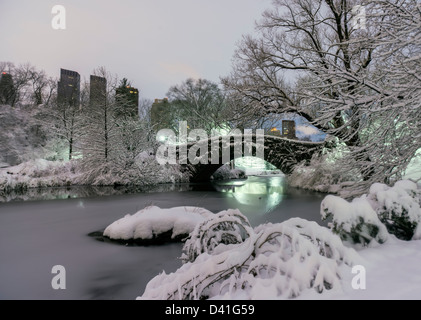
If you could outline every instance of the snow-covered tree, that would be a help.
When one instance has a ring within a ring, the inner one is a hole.
[[[99,89],[94,93],[90,93],[90,101],[83,111],[84,125],[83,129],[85,134],[81,145],[83,152],[83,163],[86,170],[95,170],[94,175],[98,174],[103,170],[107,170],[107,164],[112,156],[112,141],[114,137],[115,121],[115,104],[114,95],[117,82],[116,77],[107,71],[103,66],[93,71],[94,75],[106,79],[105,92]]]
[[[38,120],[49,133],[53,146],[60,146],[65,145],[65,152],[63,152],[69,160],[73,159],[80,146],[81,139],[84,132],[84,118],[83,109],[88,105],[89,87],[87,83],[83,83],[80,96],[81,98],[80,104],[76,104],[65,101],[58,101],[57,96],[52,93],[52,85],[50,92],[52,97],[48,97],[49,103],[45,104],[37,117]],[[61,153],[58,149],[57,152]]]
[[[142,152],[150,152],[152,131],[149,122],[133,117],[132,113],[121,112],[127,107],[132,109],[133,102],[122,98],[116,99],[116,89],[118,85],[117,77],[108,72],[105,68],[95,69],[95,75],[106,79],[104,92],[98,89],[95,93],[90,92],[90,100],[87,106],[83,110],[83,137],[81,141],[81,147],[83,156],[81,162],[82,166],[84,183],[97,184],[149,184],[158,181],[155,177],[158,172],[158,164],[147,156],[141,156]]]
[[[171,104],[171,118],[175,130],[178,130],[178,121],[187,121],[188,125],[191,129],[203,129],[210,133],[212,129],[224,127],[226,120],[224,113],[226,110],[225,97],[222,91],[217,84],[205,79],[188,79],[181,84],[171,87],[167,94]]]
[[[319,129],[336,137],[347,146],[342,165],[344,171],[351,170],[350,163],[359,170],[362,182],[352,185],[353,192],[360,193],[367,189],[372,182],[398,179],[420,146],[419,131],[419,66],[420,12],[416,0],[403,1],[399,0],[367,1],[340,0],[274,0],[272,9],[266,11],[257,26],[260,37],[245,36],[236,53],[232,74],[222,81],[232,96],[240,102],[238,113],[244,112],[252,117],[291,112],[304,117]],[[357,5],[362,5],[366,13],[365,26],[358,22]]]

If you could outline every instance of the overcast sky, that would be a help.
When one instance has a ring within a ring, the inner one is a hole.
[[[189,77],[203,78],[218,82],[220,76],[227,75],[230,71],[232,58],[236,44],[244,34],[253,32],[256,20],[260,18],[263,11],[271,6],[271,0],[105,0],[63,0],[59,1],[39,0],[0,0],[0,61],[9,61],[17,64],[29,62],[40,69],[44,69],[49,75],[58,77],[60,67],[77,71],[87,80],[93,69],[99,66],[105,66],[110,72],[118,74],[119,78],[126,77],[141,90],[141,97],[152,99],[165,97],[170,86],[180,83]],[[59,4],[66,8],[66,30],[54,30],[50,24],[54,16],[51,12],[52,7]]]

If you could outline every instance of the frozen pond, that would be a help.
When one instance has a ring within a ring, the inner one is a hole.
[[[283,177],[250,177],[247,181],[223,182],[212,185],[181,186],[174,189],[164,189],[154,192],[100,197],[76,198],[72,195],[64,196],[61,189],[59,200],[0,203],[0,299],[133,299],[142,294],[148,281],[164,270],[168,273],[176,270],[181,264],[178,258],[181,254],[182,244],[169,244],[161,246],[129,247],[100,242],[87,235],[92,232],[102,230],[111,223],[127,214],[131,214],[151,204],[164,208],[180,206],[199,206],[215,212],[231,208],[238,208],[255,226],[265,222],[281,222],[293,217],[299,217],[320,222],[319,213],[320,202],[325,195],[286,187]],[[66,290],[52,290],[51,281],[54,276],[51,272],[54,265],[63,265],[66,269]]]

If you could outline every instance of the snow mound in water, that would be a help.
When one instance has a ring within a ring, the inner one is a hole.
[[[214,214],[206,209],[195,207],[179,207],[168,209],[162,209],[155,206],[150,206],[132,215],[127,215],[121,219],[117,220],[106,228],[103,235],[114,240],[120,240],[153,239],[164,233],[172,231],[172,239],[182,236],[186,236],[192,232],[196,226]]]

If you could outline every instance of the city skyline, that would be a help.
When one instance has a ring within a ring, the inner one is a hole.
[[[150,1],[125,1],[125,5],[119,5],[115,2],[106,2],[92,1],[87,2],[63,0],[60,4],[66,8],[66,30],[55,30],[50,26],[54,15],[51,11],[56,2],[46,1],[41,4],[25,0],[18,3],[7,0],[0,3],[1,16],[0,28],[13,30],[14,36],[10,38],[6,32],[0,35],[2,46],[2,60],[20,64],[28,62],[46,71],[48,75],[55,77],[59,68],[79,71],[82,82],[87,81],[95,68],[105,66],[107,70],[121,78],[126,77],[140,90],[141,98],[153,99],[165,97],[169,88],[189,78],[203,78],[219,83],[219,77],[227,75],[231,69],[231,61],[236,45],[244,34],[253,33],[255,21],[259,19],[264,10],[270,6],[270,0],[232,0],[228,2],[218,1],[202,3],[191,0],[185,0],[175,3],[168,0],[157,3]]]

